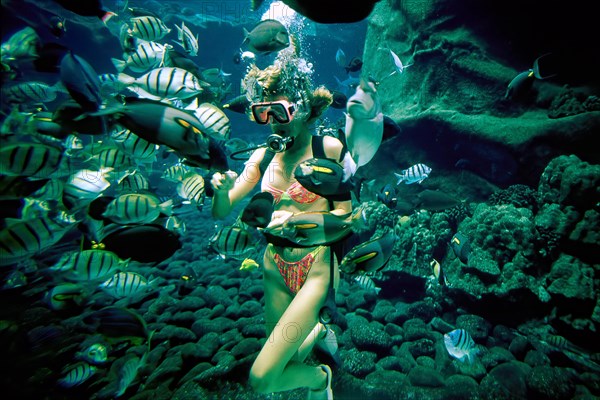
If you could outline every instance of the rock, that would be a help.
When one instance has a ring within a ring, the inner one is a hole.
[[[435,343],[431,339],[427,339],[423,338],[410,342],[409,350],[413,357],[417,358],[421,356],[428,356],[435,357]]]
[[[590,301],[594,299],[594,271],[591,266],[582,262],[577,258],[562,253],[558,260],[554,262],[548,277],[551,283],[547,290],[552,296],[559,296],[566,299],[586,300]]]
[[[435,369],[435,361],[433,358],[425,356],[418,356],[416,360],[417,364],[421,366],[433,369]]]
[[[245,338],[231,349],[231,354],[238,359],[251,355],[253,355],[259,352],[262,346],[258,339],[254,338]]]
[[[365,351],[363,352],[356,349],[352,349],[348,351],[341,350],[340,355],[344,362],[343,366],[344,370],[356,377],[361,378],[365,377],[376,369],[375,361],[377,357],[375,353]]]
[[[233,301],[231,295],[224,288],[219,286],[214,285],[209,287],[204,295],[204,299],[209,307],[213,307],[219,305],[225,307],[225,308],[233,304]]]
[[[389,301],[385,300],[377,303],[374,308],[372,313],[373,319],[377,321],[384,322],[387,315],[396,311],[396,309]]]
[[[198,357],[203,360],[210,360],[216,353],[219,347],[220,347],[219,334],[215,332],[209,332],[201,337],[197,342],[198,346]]]
[[[501,364],[515,360],[514,355],[508,350],[502,347],[495,346],[491,348],[480,357],[481,361],[487,370],[490,370],[497,365]]]
[[[182,370],[183,363],[182,354],[176,353],[168,357],[156,368],[152,372],[145,382],[145,388],[150,389],[158,387],[166,378],[175,376]]]
[[[456,327],[448,323],[442,319],[438,317],[434,317],[430,322],[431,328],[443,334],[445,334],[455,329],[456,329]]]
[[[527,384],[531,392],[532,397],[542,400],[563,400],[572,399],[575,392],[575,385],[572,379],[572,374],[565,369],[559,368],[554,368],[547,365],[534,367],[527,378]]]
[[[433,369],[419,365],[414,368],[409,372],[408,376],[410,381],[412,385],[416,386],[435,387],[439,387],[444,385],[444,380],[440,373]]]
[[[231,320],[227,318],[223,317],[218,317],[211,320],[203,320],[197,321],[192,325],[191,329],[194,333],[200,337],[210,332],[214,332],[221,333],[232,329],[235,327],[235,323]]]
[[[491,328],[491,324],[481,317],[476,315],[470,314],[465,314],[457,317],[456,322],[456,327],[459,329],[463,329],[467,331],[471,336],[476,343],[481,343],[485,341],[488,337],[490,333]]]
[[[527,352],[530,348],[530,344],[528,340],[524,337],[520,336],[516,336],[511,342],[509,346],[509,351],[518,359],[523,359]]]
[[[408,314],[410,318],[419,318],[425,322],[429,322],[436,316],[437,312],[434,305],[429,301],[419,301],[412,304],[408,307],[407,315]]]
[[[195,312],[205,307],[207,303],[206,301],[199,297],[189,295],[177,301],[176,308],[180,311],[190,311]]]
[[[373,324],[353,324],[349,327],[351,340],[357,348],[362,351],[370,351],[382,355],[389,354],[393,345],[391,338],[388,334],[381,329],[375,328]]]
[[[190,382],[188,378],[183,385],[178,385],[178,386],[173,394],[172,400],[194,400],[206,398],[210,398],[209,397],[208,391],[201,387],[197,382],[191,381]]]
[[[531,350],[527,352],[527,353],[523,361],[532,367],[536,367],[541,366],[550,365],[551,362],[549,357],[545,354],[539,351],[535,350]]]
[[[476,380],[469,376],[457,375],[452,375],[446,379],[445,383],[446,385],[445,391],[447,394],[442,398],[449,399],[456,399],[454,400],[463,399],[477,399],[481,398],[480,389]]]
[[[412,341],[423,338],[432,338],[431,334],[425,322],[420,319],[410,319],[404,323],[402,327],[404,331],[404,336],[406,341]]]
[[[179,343],[194,342],[198,339],[195,333],[189,329],[181,327],[171,326],[173,325],[167,325],[162,329],[154,334],[153,341],[160,342],[164,340],[168,340],[174,344]]]
[[[484,399],[497,399],[501,400],[506,399],[523,398],[527,398],[527,387],[526,383],[527,377],[530,372],[531,368],[523,363],[515,361],[502,364],[492,369],[488,375],[484,377],[480,384],[481,393]]]
[[[381,371],[375,371],[366,376],[364,388],[364,395],[366,398],[379,399],[397,399],[401,398],[406,386],[409,385],[408,378],[403,374],[396,371],[385,370]]]

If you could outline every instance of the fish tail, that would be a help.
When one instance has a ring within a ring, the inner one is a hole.
[[[160,204],[159,207],[161,212],[167,215],[172,215],[173,213],[172,209],[173,205],[173,200],[171,199],[168,200]]]
[[[126,68],[127,64],[126,61],[114,58],[111,58],[111,60],[118,72],[122,72]]]

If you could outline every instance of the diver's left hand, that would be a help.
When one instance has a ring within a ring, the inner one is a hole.
[[[282,226],[293,214],[292,212],[288,211],[280,210],[276,210],[278,211],[273,212],[271,220],[269,224],[265,229],[273,230],[278,228]]]

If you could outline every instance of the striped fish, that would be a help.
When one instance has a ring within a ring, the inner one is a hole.
[[[3,146],[0,149],[0,174],[11,176],[26,176],[32,178],[46,178],[55,173],[59,168],[63,159],[63,151],[55,147],[36,143],[20,143],[11,145]]]
[[[0,266],[9,265],[17,262],[39,253],[47,249],[57,243],[74,225],[59,223],[46,216],[37,218],[15,222],[8,226],[0,232]]]
[[[91,378],[96,372],[98,368],[85,362],[78,363],[66,373],[66,375],[58,381],[59,385],[67,388],[77,386]]]
[[[405,182],[407,184],[420,183],[427,178],[432,169],[424,164],[416,164],[405,170],[402,170],[400,174],[394,173],[398,179],[397,184],[398,186],[401,182]]]
[[[367,291],[375,291],[376,294],[379,294],[381,288],[377,287],[373,280],[368,276],[366,275],[354,275],[353,279],[361,288]]]
[[[159,146],[139,137],[129,130],[125,128],[124,130],[116,131],[111,134],[111,138],[118,148],[124,151],[135,159],[140,162],[148,162],[156,160],[156,154],[159,148]]]
[[[133,272],[121,272],[116,274],[99,286],[108,292],[108,293],[117,298],[130,297],[145,291],[151,287],[149,282],[140,274]]]
[[[64,186],[64,182],[59,179],[51,179],[41,188],[33,193],[31,196],[43,200],[54,200],[59,199],[62,197]]]
[[[131,28],[126,32],[135,37],[147,41],[154,41],[162,39],[165,36],[171,31],[160,19],[152,16],[142,16],[138,17],[134,17],[130,19],[130,24]]]
[[[100,84],[101,93],[116,94],[126,89],[126,85],[120,82],[117,74],[105,73],[107,74],[102,74],[98,75],[98,77]]]
[[[210,246],[219,254],[224,258],[229,257],[236,259],[242,260],[248,257],[255,249],[252,243],[252,239],[248,231],[238,226],[227,226],[219,230],[209,241]]]
[[[118,389],[115,395],[115,399],[123,395],[135,380],[138,374],[139,369],[146,363],[148,352],[147,352],[140,358],[136,356],[132,356],[123,363],[121,368],[118,373],[119,380],[118,383]]]
[[[153,42],[142,42],[136,49],[133,53],[132,53],[124,60],[113,58],[111,60],[118,72],[122,72],[128,67],[135,72],[144,72],[151,68],[158,66],[161,61],[162,61],[165,49],[163,45]]]
[[[166,229],[167,229],[180,235],[183,235],[186,231],[186,226],[184,221],[180,218],[175,215],[172,215],[167,218],[164,225]]]
[[[123,193],[135,193],[149,189],[149,183],[145,176],[140,171],[135,171],[134,173],[127,176],[120,182],[118,186],[119,190]]]
[[[192,56],[196,56],[198,52],[198,35],[194,36],[188,27],[185,26],[183,21],[181,28],[176,25],[178,37],[179,42],[175,42],[181,45],[185,52]]]
[[[203,103],[193,111],[195,115],[203,125],[202,132],[216,139],[223,140],[228,140],[230,136],[231,126],[228,118],[220,108],[210,103]]]
[[[165,170],[161,176],[161,178],[174,182],[182,182],[185,176],[190,172],[189,168],[183,165],[178,164],[170,167]]]
[[[469,333],[463,329],[456,329],[444,335],[444,343],[447,350],[450,355],[462,362],[468,360],[471,364],[478,351],[474,341]]]
[[[159,204],[158,199],[153,195],[132,193],[128,193],[119,196],[109,203],[103,216],[110,219],[117,224],[143,224],[152,222],[158,218],[161,212],[168,215],[172,214],[172,199]]]
[[[92,158],[96,160],[99,164],[99,168],[112,168],[117,171],[121,171],[135,165],[135,161],[127,154],[123,151],[117,148],[110,147],[106,147],[93,156]]]
[[[66,206],[71,208],[77,205],[84,206],[102,194],[111,184],[109,181],[113,175],[113,168],[103,168],[99,170],[90,170],[88,169],[80,170],[69,177],[64,187],[63,194],[63,200]]]
[[[182,180],[177,186],[177,191],[180,197],[189,201],[194,205],[203,204],[205,197],[205,183],[204,178],[200,175],[195,173],[191,173]]]
[[[76,281],[92,281],[100,279],[104,279],[127,267],[127,262],[120,259],[117,255],[110,251],[91,249],[92,250],[77,251],[65,254],[52,268],[59,271],[67,273],[67,278]]]
[[[123,73],[119,74],[119,80],[124,84],[128,85],[129,89],[135,91],[140,97],[158,100],[163,99],[186,99],[190,97],[195,96],[202,92],[202,88],[197,78],[191,73],[184,69],[173,67],[163,67],[161,68],[156,68],[138,78],[132,77]]]
[[[53,86],[40,82],[26,82],[17,84],[2,88],[2,95],[8,102],[25,103],[44,103],[54,101],[57,96],[57,91]]]

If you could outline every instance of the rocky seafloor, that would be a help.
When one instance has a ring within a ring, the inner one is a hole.
[[[343,366],[335,373],[333,384],[337,399],[360,399],[374,396],[383,399],[523,399],[590,399],[600,395],[597,330],[600,324],[598,238],[598,195],[600,166],[588,164],[573,156],[561,156],[552,161],[543,172],[538,187],[512,186],[493,195],[488,202],[466,204],[441,212],[417,211],[396,227],[398,238],[390,264],[374,282],[383,289],[378,295],[344,278],[335,299],[342,317],[332,326],[338,337]],[[223,399],[304,398],[305,389],[267,396],[253,393],[247,382],[248,370],[265,340],[261,271],[239,271],[240,261],[208,258],[207,241],[211,233],[204,218],[188,213],[183,247],[170,259],[156,266],[132,266],[128,269],[156,279],[149,291],[119,301],[101,291],[91,294],[81,306],[54,312],[41,299],[50,281],[3,291],[3,387],[22,398],[53,399],[87,398],[94,399],[113,398],[125,358],[145,353],[147,343],[109,348],[109,360],[81,385],[66,389],[56,384],[64,374],[63,368],[77,362],[75,354],[93,339],[103,341],[86,321],[91,313],[111,304],[138,312],[152,333],[150,351],[136,378],[121,398],[146,399]],[[465,266],[450,250],[439,260],[446,272],[450,285],[441,287],[431,276],[429,259],[447,245],[455,228],[471,238],[472,254]],[[456,327],[469,331],[480,350],[474,364],[464,363],[450,357],[443,344],[443,335]],[[398,222],[398,213],[377,202],[370,202],[368,214],[372,228],[379,231]],[[193,271],[194,282],[181,281]],[[41,339],[35,332],[51,332]],[[565,338],[556,343],[550,336]]]

